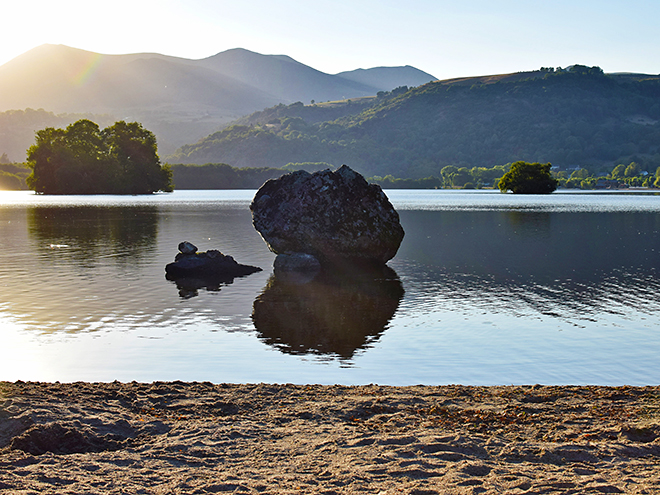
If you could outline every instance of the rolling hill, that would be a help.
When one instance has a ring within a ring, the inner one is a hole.
[[[408,90],[400,89],[370,99],[330,104],[276,106],[250,115],[194,144],[183,146],[168,159],[172,163],[225,163],[239,167],[279,167],[292,162],[327,162],[337,166],[345,163],[364,174],[416,178],[440,175],[441,168],[450,165],[461,167],[490,167],[520,160],[549,162],[561,168],[585,167],[590,170],[611,169],[615,164],[635,162],[653,173],[660,164],[660,77],[641,74],[604,74],[600,68],[576,65],[563,70],[542,69],[538,71],[431,82]]]
[[[105,115],[111,118],[140,121],[158,137],[161,153],[168,153],[185,143],[193,142],[227,123],[244,115],[276,104],[315,100],[321,101],[374,95],[389,84],[409,84],[411,68],[391,68],[392,78],[379,83],[377,75],[371,78],[375,85],[321,72],[282,55],[263,55],[241,49],[229,50],[201,60],[192,60],[150,53],[123,55],[104,55],[60,45],[42,45],[0,66],[0,112],[29,109],[42,109],[55,114],[70,114]],[[11,144],[0,141],[0,152],[7,152],[14,160],[22,160],[24,156],[16,156],[16,148],[25,150],[30,143]],[[416,82],[421,75],[415,72]],[[7,130],[0,128],[0,134]]]

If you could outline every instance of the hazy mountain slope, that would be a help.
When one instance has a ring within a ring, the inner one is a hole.
[[[196,141],[239,117],[279,103],[322,101],[375,95],[383,84],[376,87],[321,72],[282,55],[262,55],[242,49],[229,50],[203,60],[191,60],[151,53],[120,55],[105,55],[60,45],[42,45],[0,66],[0,111],[44,108],[47,112],[64,113],[108,114],[117,119],[138,120],[155,133],[162,153],[170,153],[183,144]],[[29,143],[14,144],[13,148],[28,147]]]
[[[0,67],[0,110],[42,107],[53,112],[111,112],[117,114],[135,111],[152,111],[165,108],[185,112],[206,107],[232,113],[242,113],[279,102],[279,98],[261,91],[242,82],[208,69],[171,57],[158,57],[147,54],[143,56],[103,55],[62,46],[44,45]]]
[[[445,165],[490,167],[518,160],[549,162],[561,167],[612,168],[612,164],[638,161],[653,172],[660,162],[660,78],[652,76],[640,79],[623,81],[603,74],[601,70],[577,66],[574,70],[557,73],[545,71],[428,83],[399,95],[392,93],[374,100],[367,106],[354,105],[355,110],[331,121],[322,122],[310,117],[315,107],[281,106],[261,112],[246,125],[232,127],[209,136],[195,145],[184,146],[170,159],[175,162],[192,163],[221,162],[243,167],[281,166],[289,162],[307,162],[322,161],[338,165],[345,163],[368,175],[394,175],[398,177],[421,177],[438,174]]]
[[[110,114],[114,119],[138,120],[155,133],[162,153],[169,153],[186,142],[193,142],[228,122],[252,111],[278,103],[280,99],[244,83],[182,59],[151,54],[135,55],[103,55],[62,46],[43,45],[0,67],[0,110],[39,108],[58,113]],[[30,142],[17,145],[24,149],[32,143],[35,127]],[[12,159],[23,160],[22,156],[16,158],[12,152]]]
[[[377,88],[382,91],[390,91],[395,88],[403,86],[413,87],[422,85],[438,79],[433,76],[420,70],[410,66],[402,67],[379,67],[367,69],[359,69],[336,74],[336,76]]]
[[[262,55],[243,49],[232,49],[202,60],[198,61],[199,65],[213,70],[221,74],[227,75],[249,84],[271,94],[277,95],[283,103],[319,101],[325,101],[373,95],[378,91],[377,87],[353,81],[327,74],[300,63],[289,57],[285,56]]]

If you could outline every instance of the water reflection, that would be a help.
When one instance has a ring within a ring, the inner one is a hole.
[[[583,213],[507,211],[453,212],[403,211],[401,215],[407,235],[399,255],[414,261],[409,266],[406,288],[417,310],[431,311],[438,306],[468,315],[494,311],[519,317],[554,318],[564,321],[605,321],[609,315],[626,318],[633,312],[651,315],[660,311],[660,216],[655,213],[635,212]]]
[[[184,299],[189,299],[198,296],[200,288],[210,292],[216,292],[220,291],[222,287],[233,284],[235,278],[243,278],[239,277],[217,275],[203,276],[174,276],[170,274],[166,274],[165,278],[170,281],[175,283],[180,297]]]
[[[358,349],[366,348],[383,333],[397,309],[404,294],[403,286],[395,271],[388,267],[378,269],[322,272],[309,282],[273,275],[260,295],[254,301],[252,319],[261,339],[283,352],[293,354],[313,354],[338,356],[343,359],[351,359]]]
[[[660,268],[660,215],[653,213],[574,213],[507,211],[446,211],[442,212],[404,211],[400,213],[407,235],[397,257],[412,259],[427,265],[443,267],[454,272],[469,273],[499,280],[516,280],[523,283],[532,280],[543,283],[564,279],[589,283],[600,280],[603,273],[608,273],[615,268],[637,267]]]
[[[28,233],[37,245],[37,250],[42,252],[54,249],[60,250],[73,260],[89,265],[99,264],[99,258],[105,256],[113,257],[119,263],[133,263],[154,247],[157,237],[159,212],[156,206],[144,205],[127,207],[83,206],[68,207],[48,206],[35,206],[28,209],[27,219]]]

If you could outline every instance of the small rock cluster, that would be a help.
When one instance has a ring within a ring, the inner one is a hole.
[[[205,252],[198,252],[198,248],[193,244],[187,241],[184,241],[179,244],[178,248],[180,252],[176,256],[174,262],[166,265],[165,269],[168,276],[174,278],[179,277],[192,276],[234,278],[244,276],[261,271],[261,268],[237,263],[232,256],[226,255],[217,250],[209,250]]]

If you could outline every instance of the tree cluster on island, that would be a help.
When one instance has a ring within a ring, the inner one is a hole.
[[[26,185],[37,193],[50,194],[148,194],[160,191],[173,191],[171,170],[168,165],[161,166],[155,136],[138,123],[117,122],[113,125],[101,130],[97,124],[87,119],[82,119],[63,129],[47,128],[36,132],[36,142],[27,151],[27,164],[33,172],[26,178]]]
[[[556,190],[558,183],[551,175],[551,164],[529,163],[522,161],[518,161],[512,164],[508,172],[502,177],[498,183],[498,188],[504,193],[510,191],[516,194],[549,194]]]

